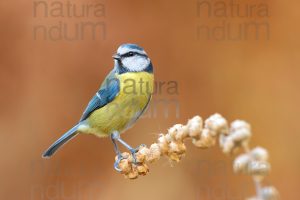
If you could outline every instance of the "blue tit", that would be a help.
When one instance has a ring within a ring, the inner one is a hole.
[[[92,134],[101,137],[110,137],[113,143],[115,151],[118,157],[114,167],[118,170],[118,163],[122,158],[121,154],[118,147],[118,142],[127,148],[132,153],[133,157],[138,148],[133,148],[120,138],[120,134],[130,128],[144,112],[149,104],[153,92],[154,82],[153,67],[150,59],[144,50],[144,49],[135,44],[123,44],[117,49],[117,53],[113,55],[114,63],[114,67],[104,80],[99,89],[90,101],[82,116],[77,124],[63,135],[55,142],[43,153],[43,157],[46,158],[50,157],[64,144],[79,134]]]

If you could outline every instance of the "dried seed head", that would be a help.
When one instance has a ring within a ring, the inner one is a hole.
[[[185,154],[186,150],[186,146],[183,142],[184,139],[190,137],[194,145],[201,148],[207,148],[215,145],[217,136],[219,136],[219,143],[224,153],[229,154],[233,153],[243,146],[247,153],[239,156],[234,160],[233,167],[234,172],[247,174],[253,176],[254,180],[259,184],[264,177],[270,172],[270,165],[267,161],[269,156],[266,149],[258,147],[249,152],[248,145],[251,135],[251,126],[246,122],[241,120],[237,120],[231,123],[230,129],[228,129],[227,121],[220,114],[214,114],[205,121],[204,130],[202,119],[198,116],[190,119],[186,125],[177,124],[169,129],[167,135],[161,134],[159,135],[158,142],[153,144],[148,148],[144,146],[139,148],[138,152],[135,155],[137,163],[134,163],[132,155],[126,152],[121,155],[125,158],[120,161],[119,166],[118,166],[126,178],[135,179],[140,175],[146,175],[149,171],[149,169],[145,162],[153,162],[160,159],[161,156],[165,155],[172,161],[179,162]],[[258,195],[247,200],[275,200],[279,199],[279,195],[277,191],[274,187],[266,187],[262,188],[258,187]]]

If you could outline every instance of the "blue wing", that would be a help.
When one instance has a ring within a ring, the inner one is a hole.
[[[115,70],[112,70],[107,76],[103,82],[99,90],[95,95],[90,101],[82,116],[80,120],[80,122],[85,120],[86,119],[96,110],[106,105],[112,101],[119,93],[120,89],[120,85],[119,81],[116,77],[115,74]]]

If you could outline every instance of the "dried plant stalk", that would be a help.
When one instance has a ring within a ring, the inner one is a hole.
[[[249,142],[252,135],[251,128],[247,122],[240,120],[233,121],[229,127],[226,119],[219,114],[214,114],[204,121],[204,125],[201,116],[196,116],[189,120],[187,125],[177,124],[170,128],[166,134],[160,134],[156,143],[151,144],[149,148],[145,146],[141,146],[135,155],[136,161],[134,162],[132,155],[126,152],[122,153],[124,159],[120,160],[119,167],[121,172],[126,178],[135,179],[140,175],[145,175],[150,171],[146,163],[152,163],[158,160],[162,157],[166,157],[172,161],[179,162],[185,154],[186,148],[183,140],[192,139],[192,143],[197,147],[202,149],[206,149],[214,146],[218,143],[224,154],[231,155],[235,155],[239,150],[243,150],[244,152],[236,157],[233,163],[233,171],[236,173],[240,173],[252,176],[256,187],[256,196],[248,199],[249,200],[275,200],[279,199],[279,195],[276,189],[272,186],[262,187],[262,182],[265,177],[270,171],[270,165],[268,161],[269,157],[267,150],[261,147],[256,147],[252,149],[249,149]]]

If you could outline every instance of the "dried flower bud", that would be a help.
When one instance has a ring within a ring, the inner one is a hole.
[[[248,144],[249,138],[250,140],[251,134],[250,125],[244,121],[238,120],[237,120],[233,122],[232,121],[229,135],[227,135],[221,134],[219,140],[220,147],[222,148],[224,153],[228,154],[233,153],[241,147],[243,146],[247,146]]]
[[[166,153],[168,150],[169,143],[166,138],[163,134],[160,134],[159,138],[158,139],[158,144],[161,151],[161,153]]]
[[[166,141],[169,143],[173,140],[171,135],[170,134],[166,134],[165,137]]]
[[[268,162],[262,161],[251,161],[248,165],[247,173],[254,176],[265,176],[269,173],[270,169],[270,164]]]
[[[183,141],[183,138],[184,140],[187,136],[188,138],[189,130],[187,126],[181,126],[180,129],[179,128],[175,137],[175,140],[178,140]]]
[[[228,154],[232,153],[234,151],[235,145],[234,141],[228,136],[222,135],[220,135],[219,140],[220,147],[222,148],[223,152],[223,153]]]
[[[231,138],[236,142],[242,142],[249,139],[251,136],[251,130],[250,126],[247,122],[240,120],[235,120],[235,121],[231,123],[230,134]]]
[[[239,156],[234,160],[233,167],[233,169],[235,173],[246,173],[248,166],[251,160],[250,156],[247,154],[243,154]]]
[[[251,156],[254,160],[263,161],[267,161],[269,156],[267,150],[261,147],[257,147],[250,151]]]
[[[227,139],[227,136],[223,134],[222,133],[219,137],[219,146],[223,149]]]
[[[138,178],[138,176],[139,174],[136,166],[133,166],[131,171],[129,173],[125,174],[125,177],[130,179],[134,179]]]
[[[168,156],[170,160],[177,162],[179,162],[183,156],[183,155],[178,154],[173,152],[169,153],[168,154],[167,156]]]
[[[205,128],[209,129],[212,136],[216,136],[222,134],[228,135],[228,125],[227,120],[220,115],[220,114],[217,113],[211,116],[207,119],[205,121]]]
[[[279,200],[279,194],[277,190],[275,190],[277,189],[271,186],[267,187],[265,187],[261,189],[261,195],[263,200]]]
[[[237,130],[231,133],[229,136],[235,143],[241,143],[245,141],[248,141],[249,137],[250,139],[251,133],[246,129],[241,129]]]
[[[172,140],[182,140],[188,136],[188,127],[186,126],[181,125],[183,124],[177,124],[175,125],[168,130],[168,134],[171,136]]]
[[[127,159],[131,156],[130,153],[126,152],[124,152],[121,154],[124,159]],[[115,161],[118,160],[118,156],[119,155],[115,156]]]
[[[131,163],[127,160],[129,159],[124,159],[120,161],[119,166],[118,166],[121,171],[122,174],[126,174],[130,172],[132,170]]]
[[[249,124],[245,121],[241,120],[236,120],[232,122],[231,125],[230,131],[233,131],[244,128],[250,130],[251,128]]]
[[[196,138],[199,137],[203,127],[203,122],[201,117],[200,116],[196,116],[194,117],[188,121],[187,128],[188,128],[189,136],[192,137]]]
[[[143,163],[145,160],[147,156],[150,152],[150,151],[146,146],[142,146],[135,155],[136,159],[136,162],[139,163]]]
[[[257,197],[249,197],[251,198],[247,198],[247,200],[263,200]]]
[[[200,148],[207,148],[215,145],[216,141],[216,138],[214,137],[210,134],[210,130],[206,129],[203,129],[201,136],[199,140],[193,139],[192,142],[194,145]]]
[[[147,174],[149,171],[149,169],[147,165],[145,164],[141,164],[143,165],[137,165],[137,170],[139,175],[143,175],[143,176]]]
[[[121,154],[123,158],[122,160],[127,159],[125,160],[129,160],[127,161],[131,163],[132,161],[133,163],[133,158],[131,154],[127,152],[124,152]],[[116,156],[115,159],[115,161],[118,160],[118,156]]]
[[[185,153],[186,149],[185,145],[183,144],[185,143],[172,141],[169,145],[169,152],[180,154],[181,154]]]
[[[156,143],[155,143],[151,145],[150,148],[150,152],[146,158],[146,161],[151,162],[153,162],[159,159],[161,154],[159,145]]]
[[[169,145],[169,152],[179,152],[179,150],[178,146],[176,142],[172,141]]]
[[[168,129],[168,134],[171,136],[172,140],[175,140],[176,135],[178,131],[179,130],[180,130],[183,125],[181,124],[175,124],[174,126]]]

